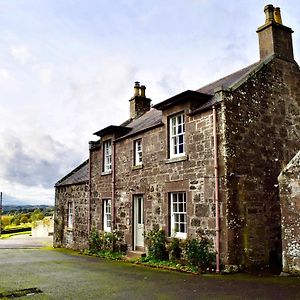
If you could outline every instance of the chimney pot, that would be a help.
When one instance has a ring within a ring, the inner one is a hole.
[[[146,88],[145,85],[142,85],[140,88],[141,93],[141,97],[145,97],[144,98],[146,97],[145,92]]]
[[[270,22],[274,21],[274,6],[270,4],[268,6],[267,4],[264,8],[265,15],[266,17],[265,24],[269,23]]]
[[[134,87],[134,96],[140,96],[140,82],[138,81],[136,81]]]
[[[281,24],[282,24],[281,14],[280,9],[279,7],[276,7],[274,13],[274,18],[276,23]]]

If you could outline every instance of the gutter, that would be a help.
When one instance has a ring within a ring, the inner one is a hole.
[[[218,154],[218,149],[217,128],[217,114],[215,105],[212,106],[213,116],[213,128],[214,150],[214,167],[215,189],[215,210],[216,214],[215,219],[215,226],[216,238],[215,242],[216,254],[216,273],[220,273],[220,223],[219,218],[220,220],[219,213],[219,175]]]

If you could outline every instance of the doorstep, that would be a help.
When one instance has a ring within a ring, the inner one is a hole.
[[[126,256],[128,259],[137,258],[145,257],[146,255],[147,254],[143,251],[139,251],[135,250],[136,251],[127,251]]]

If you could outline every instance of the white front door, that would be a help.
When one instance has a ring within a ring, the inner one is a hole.
[[[144,247],[144,208],[143,197],[139,195],[140,196],[134,196],[134,249],[136,249],[139,247]]]

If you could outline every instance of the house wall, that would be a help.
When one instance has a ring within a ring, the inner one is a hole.
[[[63,186],[56,187],[55,196],[55,205],[54,228],[54,240],[53,238],[54,247],[63,247],[75,249],[83,249],[88,247],[88,184],[82,184]],[[68,203],[73,203],[73,228],[67,228],[68,208]]]
[[[298,153],[281,174],[279,177],[280,193],[280,197],[282,218],[281,222],[282,226],[282,238],[283,272],[299,275],[300,273],[300,202],[300,151]]]
[[[144,199],[145,233],[149,232],[156,226],[163,228],[168,235],[173,235],[170,231],[170,220],[169,193],[177,191],[186,192],[187,196],[187,221],[188,225],[187,236],[195,236],[199,230],[214,239],[215,235],[214,175],[213,148],[213,129],[212,110],[193,116],[185,115],[186,128],[185,132],[186,150],[186,157],[179,161],[168,159],[168,116],[183,111],[188,112],[188,104],[176,106],[163,112],[163,120],[164,125],[132,137],[116,142],[116,228],[124,233],[124,237],[129,249],[133,249],[133,196],[142,194]],[[133,148],[134,140],[142,138],[143,148],[143,168],[133,168]],[[223,221],[224,212],[223,205],[221,202],[221,216]]]
[[[224,125],[225,142],[226,178],[227,196],[226,203],[228,235],[229,263],[242,264],[247,266],[266,265],[281,265],[281,219],[278,184],[277,178],[282,168],[295,154],[300,147],[300,89],[299,85],[300,75],[299,69],[296,63],[275,58],[235,90],[231,92],[224,92]]]
[[[103,199],[112,199],[112,176],[111,172],[103,172],[103,149],[101,142],[101,146],[95,148],[90,151],[90,156],[91,166],[90,164],[91,172],[91,180],[90,186],[91,190],[91,197],[90,201],[91,209],[91,229],[95,229],[99,231],[103,229]],[[107,135],[101,138],[102,142],[110,139],[114,140],[114,136]]]

